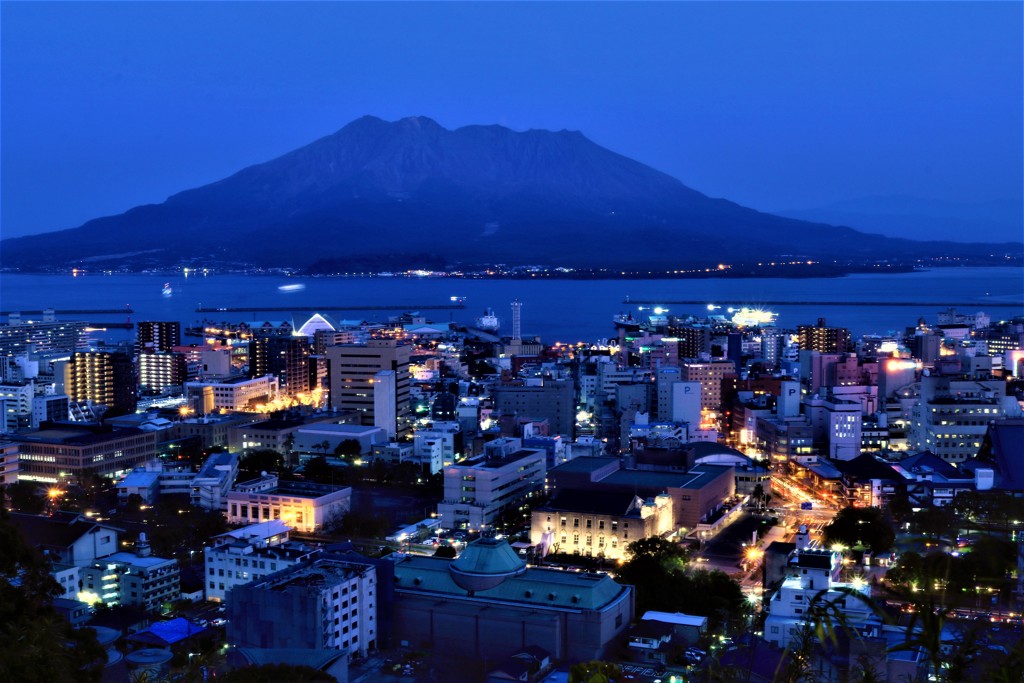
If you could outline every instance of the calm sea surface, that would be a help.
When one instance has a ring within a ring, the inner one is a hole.
[[[423,310],[430,321],[471,324],[488,306],[496,310],[506,334],[510,329],[510,301],[522,300],[523,335],[540,335],[545,342],[594,341],[614,335],[611,316],[638,307],[623,300],[695,300],[724,306],[761,305],[771,301],[802,302],[855,301],[882,304],[870,306],[768,305],[779,314],[778,325],[788,327],[811,323],[824,316],[830,325],[849,327],[855,335],[901,329],[924,317],[933,323],[939,310],[958,302],[963,312],[987,311],[995,320],[1024,313],[1024,268],[949,268],[916,273],[881,275],[853,275],[838,279],[572,280],[539,281],[383,278],[296,278],[238,275],[81,275],[0,275],[0,310],[123,308],[128,303],[135,310],[131,320],[177,320],[188,326],[205,318],[219,321],[295,319],[297,325],[320,306],[385,306],[381,311],[330,311],[335,318],[375,320],[423,306],[449,303],[452,296],[467,297],[465,310]],[[199,304],[205,307],[287,307],[285,312],[229,313],[196,313]],[[123,315],[61,315],[93,322],[126,320]],[[668,305],[672,314],[707,312],[706,305]],[[278,287],[287,284],[305,286],[301,291],[281,292]],[[109,339],[127,338],[128,331],[111,332]],[[164,283],[171,285],[172,296],[163,296]],[[908,302],[920,305],[892,306],[885,302]]]

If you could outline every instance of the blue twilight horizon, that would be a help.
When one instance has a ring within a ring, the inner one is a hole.
[[[9,237],[67,228],[213,181],[327,135],[365,113],[392,120],[410,115],[428,115],[447,127],[496,123],[515,128],[576,129],[608,148],[667,172],[698,191],[764,210],[802,209],[873,196],[904,196],[959,205],[1022,201],[1024,5],[1016,2],[964,3],[85,3],[3,2],[2,11],[2,170],[0,236]],[[987,241],[1022,239],[1019,223],[998,234],[964,236]]]

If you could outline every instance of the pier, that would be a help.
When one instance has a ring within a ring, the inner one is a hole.
[[[396,305],[349,305],[315,306],[263,307],[209,307],[201,306],[196,308],[196,313],[244,313],[310,311],[392,311],[451,310],[458,310],[465,309],[465,303],[453,303],[449,304],[415,305],[404,304]]]
[[[894,301],[772,301],[768,300],[746,305],[769,306],[814,306],[833,307],[837,306],[874,307],[951,307],[961,309],[997,308],[1024,308],[1024,303],[1020,302],[1005,303],[999,302],[916,302]],[[710,303],[706,300],[651,300],[627,299],[621,303],[628,305],[646,305],[657,306],[680,305],[695,305],[706,306]]]
[[[8,316],[12,313],[19,313],[23,315],[42,315],[45,313],[51,312],[56,315],[93,315],[122,314],[133,314],[134,310],[130,306],[114,309],[68,309],[24,310],[0,311],[0,316]]]

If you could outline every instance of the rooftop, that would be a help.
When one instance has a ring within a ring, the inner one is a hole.
[[[510,464],[528,457],[540,455],[545,456],[544,451],[535,449],[522,449],[506,455],[496,456],[480,455],[455,464],[453,467],[484,469],[491,468],[496,469]]]
[[[62,425],[48,426],[35,431],[12,435],[11,440],[18,442],[58,443],[66,445],[84,446],[147,434],[148,433],[138,428],[100,429],[76,428],[71,425]]]
[[[214,537],[216,539],[233,538],[238,539],[247,539],[255,537],[261,540],[265,540],[269,538],[290,532],[291,528],[283,520],[277,519],[248,525],[240,528],[229,531]]]
[[[637,496],[629,492],[623,491],[611,491],[598,494],[591,490],[565,489],[560,489],[549,503],[536,509],[543,510],[562,511],[595,514],[621,516],[639,516],[639,511],[634,505]]]
[[[333,559],[323,558],[299,565],[283,572],[268,577],[262,581],[251,584],[252,586],[280,592],[305,592],[331,586],[373,570],[372,565],[360,564]]]
[[[522,606],[581,610],[588,609],[601,609],[624,594],[630,587],[619,585],[606,574],[583,573],[543,568],[529,567],[522,574],[508,578],[493,588],[475,591],[475,597]],[[397,559],[395,565],[395,590],[449,595],[453,597],[465,597],[468,593],[455,583],[449,571],[450,559],[410,555]]]

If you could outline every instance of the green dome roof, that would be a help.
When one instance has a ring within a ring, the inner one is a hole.
[[[458,558],[449,565],[449,572],[457,585],[471,592],[486,590],[495,587],[507,578],[517,575],[525,571],[526,565],[513,548],[504,540],[486,537],[482,537],[468,544]]]

